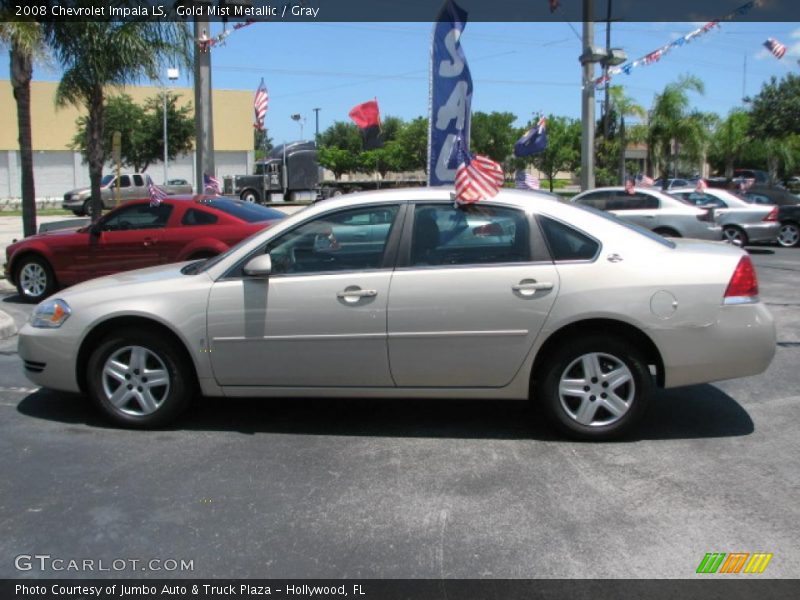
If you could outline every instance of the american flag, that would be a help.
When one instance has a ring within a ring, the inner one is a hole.
[[[640,183],[642,186],[651,187],[654,185],[654,180],[645,174],[642,174],[640,179]]]
[[[204,174],[203,176],[204,192],[209,191],[216,194],[221,194],[222,192],[221,184],[219,179],[213,176],[208,174]]]
[[[521,171],[517,171],[515,178],[515,188],[522,190],[540,190],[540,181],[537,175],[532,174]]]
[[[153,207],[160,205],[163,200],[168,196],[168,193],[162,188],[158,186],[151,182],[148,186],[149,197],[150,201],[150,206]]]
[[[625,182],[625,186],[624,187],[626,194],[630,195],[634,195],[635,191],[635,184],[633,179],[631,178],[627,178]]]
[[[787,51],[787,47],[777,40],[773,38],[768,38],[768,39],[763,45],[777,58],[781,60]]]
[[[455,182],[456,196],[456,202],[463,203],[474,203],[487,198],[494,197],[502,186],[504,181],[504,174],[499,164],[484,156],[478,155],[470,156],[469,152],[463,146],[463,140],[457,141],[460,163],[457,169]]]
[[[707,187],[707,185],[704,179],[700,178],[697,182],[695,190],[695,192],[699,194],[703,194],[705,191]]]
[[[264,127],[264,121],[269,102],[269,96],[263,77],[259,86],[256,91],[254,98],[254,106],[255,122],[254,127],[259,131],[263,131]]]

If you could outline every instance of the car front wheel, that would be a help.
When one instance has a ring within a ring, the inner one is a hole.
[[[16,268],[16,285],[19,296],[26,302],[39,302],[53,293],[56,288],[55,276],[47,260],[40,256],[30,255],[21,258]]]
[[[781,225],[777,239],[780,246],[787,248],[797,246],[800,242],[800,225],[793,222],[786,222]]]
[[[541,403],[550,421],[563,433],[577,439],[600,441],[621,437],[630,431],[644,415],[653,384],[647,362],[636,348],[628,343],[598,335],[562,344],[546,362],[537,375],[533,399]]]
[[[188,359],[178,346],[169,339],[150,331],[129,329],[117,332],[105,338],[92,354],[88,362],[87,384],[90,397],[106,416],[116,424],[131,428],[151,428],[163,426],[174,420],[188,405],[195,391],[195,385]]]

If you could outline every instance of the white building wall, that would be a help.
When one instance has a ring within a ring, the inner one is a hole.
[[[90,184],[88,166],[83,162],[80,154],[72,151],[36,151],[34,155],[34,179],[37,199],[61,199],[66,191],[76,188],[86,187]],[[0,203],[21,198],[19,155],[17,150],[0,151]],[[229,175],[240,175],[252,172],[252,152],[245,151],[215,152],[216,174],[220,178]],[[184,179],[194,184],[195,159],[194,153],[179,156],[168,164],[168,179]],[[156,183],[162,183],[164,176],[163,163],[153,163],[146,171]],[[105,172],[113,172],[113,165],[108,165]]]

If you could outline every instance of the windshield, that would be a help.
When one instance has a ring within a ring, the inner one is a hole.
[[[225,198],[216,198],[203,201],[203,204],[224,212],[249,223],[253,223],[262,221],[283,219],[286,215],[281,211],[263,206],[258,204]]]
[[[591,213],[609,221],[611,221],[629,230],[639,234],[647,238],[664,246],[674,249],[676,246],[674,242],[648,229],[624,220],[618,217],[612,213],[608,213],[587,205],[574,203],[572,206]]]
[[[101,187],[104,187],[110,184],[115,178],[115,176],[111,174],[106,174],[108,175],[103,176],[100,183]]]

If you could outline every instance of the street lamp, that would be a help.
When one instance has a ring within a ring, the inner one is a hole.
[[[301,114],[297,113],[291,115],[291,119],[299,123],[300,129],[300,140],[303,140],[303,132],[304,124],[306,120]]]
[[[163,129],[164,151],[163,161],[164,167],[164,185],[167,185],[168,179],[168,137],[167,114],[167,89],[165,85],[163,97]],[[176,81],[179,77],[179,68],[167,68],[167,76],[169,81]]]

